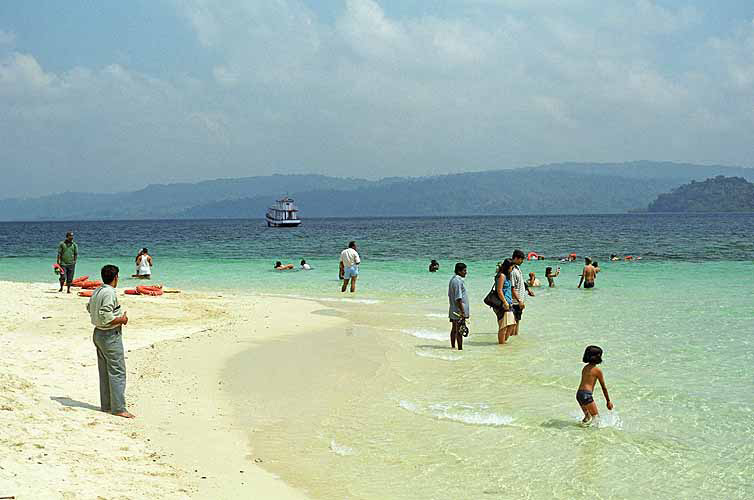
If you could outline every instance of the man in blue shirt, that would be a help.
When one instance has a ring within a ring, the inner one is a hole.
[[[463,263],[458,262],[455,266],[455,273],[449,283],[448,293],[449,303],[449,319],[452,325],[450,335],[451,348],[455,348],[457,341],[458,350],[462,350],[462,342],[463,336],[459,326],[469,317],[469,304],[464,279],[467,274],[467,266]]]

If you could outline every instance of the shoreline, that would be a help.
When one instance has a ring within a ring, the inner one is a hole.
[[[130,421],[99,412],[96,360],[84,298],[57,293],[55,284],[0,281],[0,316],[0,344],[10,355],[0,370],[0,412],[7,430],[0,443],[11,451],[0,468],[0,495],[33,498],[125,497],[130,498],[307,498],[304,492],[295,489],[254,462],[253,445],[232,404],[232,394],[224,388],[223,373],[228,362],[242,352],[275,339],[314,333],[326,328],[343,327],[345,319],[312,313],[324,308],[314,300],[292,299],[253,294],[184,291],[180,294],[158,297],[128,297],[119,292],[119,300],[131,319],[124,333],[128,375],[127,404],[137,418]]]

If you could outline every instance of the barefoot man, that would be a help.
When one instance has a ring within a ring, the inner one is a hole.
[[[128,324],[128,318],[125,311],[121,310],[115,290],[118,283],[119,267],[112,265],[105,265],[101,270],[101,277],[104,284],[95,290],[87,305],[87,309],[90,314],[91,322],[94,326],[93,341],[97,351],[101,407],[101,411],[127,418],[135,418],[132,414],[127,411],[125,401],[126,370],[122,337],[122,327]]]

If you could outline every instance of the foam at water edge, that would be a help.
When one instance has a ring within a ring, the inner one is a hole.
[[[472,425],[495,426],[506,426],[511,424],[514,419],[510,416],[497,414],[486,410],[489,406],[483,404],[471,405],[459,403],[447,403],[432,404],[424,408],[417,404],[409,401],[401,400],[399,406],[408,411],[420,415]]]
[[[425,315],[426,317],[431,318],[447,319],[448,318],[448,314],[446,313],[429,313]]]
[[[354,455],[355,453],[354,449],[340,444],[333,439],[330,442],[329,449],[334,453],[341,456],[347,456]]]
[[[418,356],[427,358],[438,359],[449,361],[456,361],[462,359],[462,355],[458,354],[450,354],[436,353],[429,351],[425,351],[417,350],[416,353]]]
[[[381,301],[376,299],[358,299],[346,297],[342,298],[321,297],[313,299],[316,300],[326,302],[338,302],[359,304],[372,305],[381,303]]]
[[[449,340],[449,333],[441,332],[436,330],[418,329],[404,329],[400,332],[422,339],[438,341],[444,341]]]

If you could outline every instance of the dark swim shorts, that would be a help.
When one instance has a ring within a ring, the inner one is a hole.
[[[578,390],[576,394],[576,398],[580,406],[585,406],[590,404],[594,402],[593,395],[592,391],[582,390]]]
[[[584,288],[586,289],[593,288],[595,285],[594,281],[585,281],[584,284]]]
[[[512,304],[511,311],[513,312],[516,319],[516,322],[520,322],[522,317],[522,310],[519,304]]]

